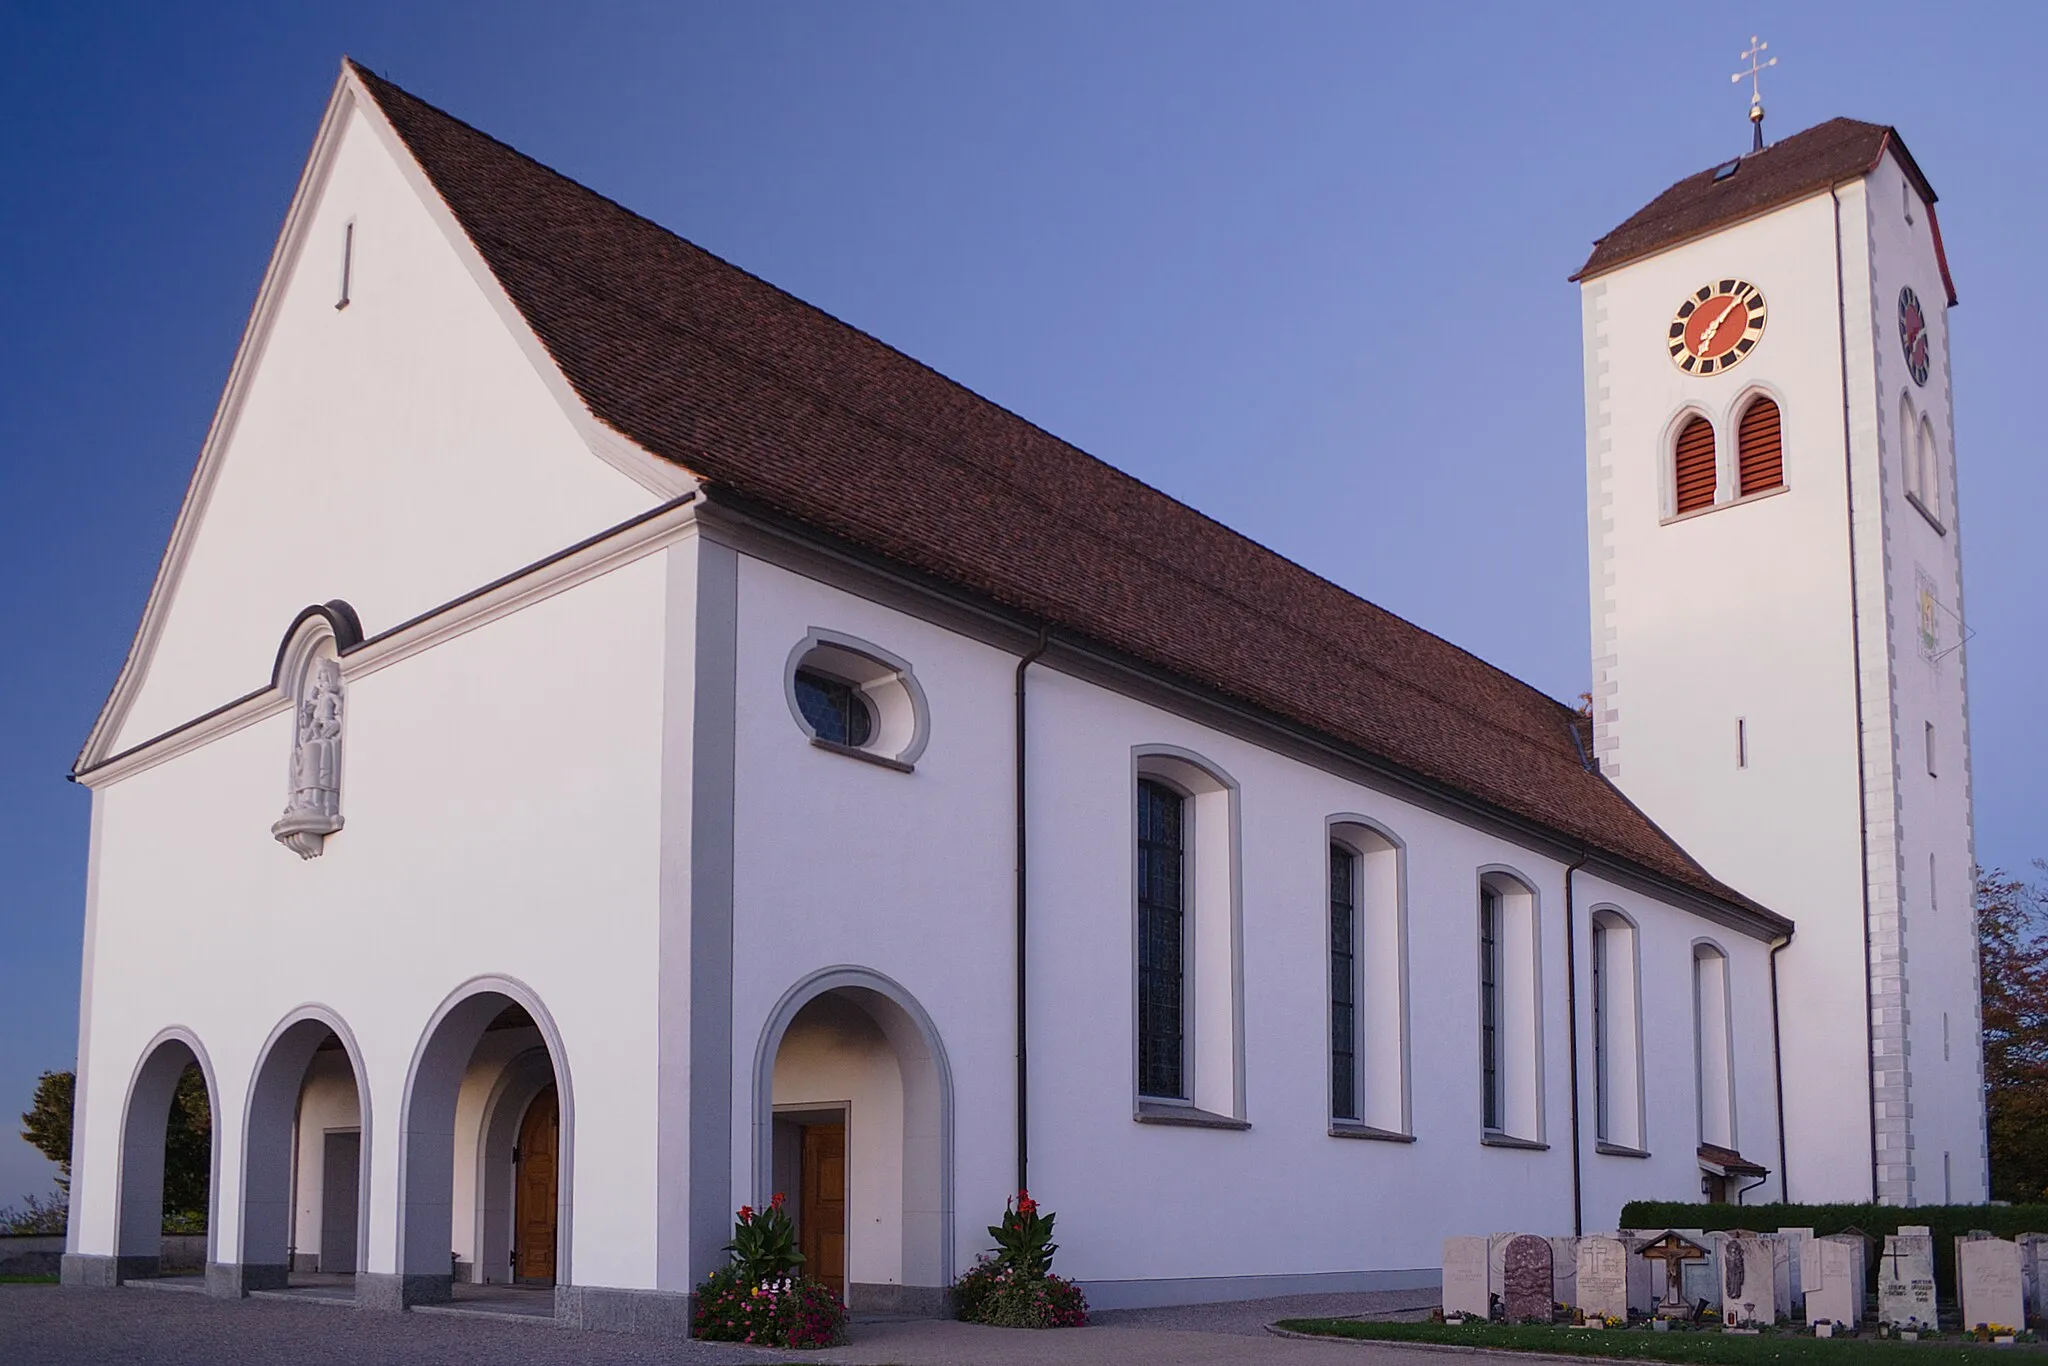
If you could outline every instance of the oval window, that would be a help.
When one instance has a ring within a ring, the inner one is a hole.
[[[866,698],[854,686],[811,669],[798,668],[794,679],[796,698],[799,708],[818,740],[858,748],[868,744],[873,735],[874,715]]]

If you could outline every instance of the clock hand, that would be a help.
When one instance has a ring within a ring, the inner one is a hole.
[[[1710,345],[1720,326],[1726,319],[1736,302],[1732,297],[1727,299],[1720,312],[1702,333],[1698,346],[1699,351],[1704,352]]]

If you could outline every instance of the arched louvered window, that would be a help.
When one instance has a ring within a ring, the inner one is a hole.
[[[1784,486],[1783,475],[1780,410],[1774,401],[1766,397],[1757,397],[1744,412],[1738,430],[1739,474],[1740,495],[1745,496]]]
[[[1674,512],[1680,514],[1708,507],[1714,503],[1716,491],[1716,453],[1713,427],[1706,418],[1695,416],[1680,431],[1675,448]]]

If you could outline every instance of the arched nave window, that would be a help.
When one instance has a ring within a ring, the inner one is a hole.
[[[1407,1068],[1406,943],[1400,846],[1388,835],[1361,819],[1338,817],[1329,824],[1329,924],[1331,1108],[1331,1133],[1343,1136],[1406,1137],[1409,1125]]]
[[[1781,433],[1781,417],[1778,405],[1768,397],[1758,396],[1744,409],[1738,428],[1739,496],[1745,497],[1784,486]]]
[[[1242,1127],[1242,1098],[1237,969],[1239,946],[1235,861],[1236,785],[1195,755],[1161,748],[1142,750],[1135,756],[1135,930],[1136,1088],[1140,1120],[1210,1122]]]
[[[1709,507],[1715,502],[1717,486],[1716,444],[1713,426],[1704,416],[1693,416],[1679,431],[1673,447],[1673,513],[1681,514]]]
[[[1511,874],[1490,871],[1481,877],[1478,911],[1482,1116],[1483,1140],[1517,1146],[1541,1144],[1543,1124],[1541,1097],[1539,932],[1535,894],[1528,884]]]
[[[1698,1136],[1700,1144],[1735,1150],[1732,1053],[1728,964],[1725,954],[1713,945],[1703,942],[1694,945],[1692,978]]]
[[[1595,1098],[1595,1132],[1600,1151],[1639,1153],[1646,1147],[1642,1103],[1642,1057],[1637,928],[1632,921],[1616,909],[1595,909],[1591,921],[1591,1000]]]

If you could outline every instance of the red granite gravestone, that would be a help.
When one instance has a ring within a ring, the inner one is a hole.
[[[1505,1249],[1503,1275],[1503,1317],[1508,1323],[1531,1322],[1549,1323],[1553,1316],[1552,1248],[1546,1239],[1532,1235],[1522,1235],[1511,1240]]]

